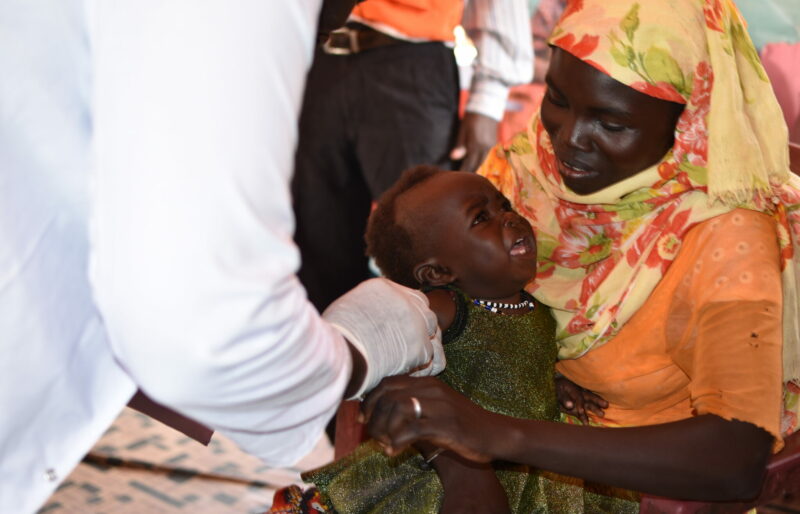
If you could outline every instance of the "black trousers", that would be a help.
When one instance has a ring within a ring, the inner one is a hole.
[[[452,50],[440,43],[407,43],[373,49],[350,56],[329,55],[319,50],[309,73],[301,116],[299,138],[292,189],[296,223],[295,240],[300,249],[302,262],[299,274],[313,304],[321,311],[335,299],[369,276],[365,253],[364,232],[372,201],[394,183],[404,169],[417,164],[434,164],[449,169],[451,165],[448,155],[456,137],[459,86],[457,69]]]

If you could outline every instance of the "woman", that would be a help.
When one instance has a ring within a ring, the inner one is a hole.
[[[422,438],[478,461],[510,460],[603,483],[659,495],[704,500],[744,499],[757,494],[770,450],[781,448],[783,435],[797,429],[798,357],[797,241],[800,234],[800,193],[788,170],[786,129],[768,82],[736,8],[726,0],[617,1],[572,0],[550,39],[554,51],[547,79],[548,89],[539,114],[506,151],[496,151],[479,171],[492,180],[534,226],[540,253],[539,270],[531,294],[552,308],[559,328],[559,372],[610,401],[604,418],[594,418],[594,424],[626,428],[571,426],[511,419],[482,411],[435,380],[399,378],[382,384],[364,405],[370,433],[393,452]],[[412,396],[422,405],[422,416],[414,416]]]

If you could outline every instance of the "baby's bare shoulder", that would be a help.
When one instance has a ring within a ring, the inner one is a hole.
[[[455,292],[443,289],[433,289],[425,293],[429,300],[431,309],[437,316],[439,327],[443,332],[449,328],[455,318],[456,312]]]

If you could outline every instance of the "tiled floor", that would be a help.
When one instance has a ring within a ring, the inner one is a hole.
[[[40,511],[41,513],[72,514],[215,513],[263,513],[270,506],[275,488],[299,481],[299,472],[322,464],[332,458],[334,451],[326,439],[293,469],[276,469],[267,467],[258,459],[240,451],[228,439],[215,434],[208,448],[134,410],[126,409],[84,460],[65,481]]]

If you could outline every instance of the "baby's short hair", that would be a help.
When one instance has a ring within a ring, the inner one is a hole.
[[[414,266],[423,258],[419,253],[421,249],[418,240],[415,245],[412,236],[417,236],[398,223],[396,213],[396,204],[399,196],[437,174],[446,172],[432,165],[422,165],[406,169],[397,182],[382,195],[369,219],[366,233],[367,255],[374,258],[378,267],[387,278],[411,288],[419,288],[421,284],[414,277]]]

